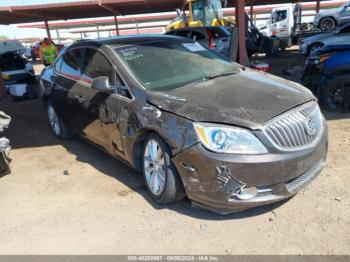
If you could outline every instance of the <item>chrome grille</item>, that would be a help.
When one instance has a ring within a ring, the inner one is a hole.
[[[323,128],[323,117],[318,105],[316,102],[311,102],[287,112],[269,122],[263,127],[263,131],[272,143],[279,149],[289,151],[301,149],[311,146],[316,142],[321,135]]]
[[[324,160],[318,162],[313,166],[306,172],[296,178],[285,183],[285,186],[289,193],[294,193],[298,191],[303,187],[304,187],[310,183],[319,173],[319,172],[322,168],[324,164]]]

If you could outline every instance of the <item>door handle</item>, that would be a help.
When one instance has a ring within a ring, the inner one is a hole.
[[[74,99],[79,103],[81,104],[85,102],[85,98],[83,96],[79,95],[74,95]]]

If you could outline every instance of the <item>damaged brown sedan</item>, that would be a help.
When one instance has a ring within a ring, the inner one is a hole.
[[[187,196],[191,201],[216,212],[227,213],[283,200],[294,195],[312,181],[323,169],[327,152],[327,126],[314,96],[304,87],[268,74],[256,72],[227,61],[219,55],[190,40],[171,36],[130,36],[104,40],[80,41],[67,48],[54,64],[43,71],[41,79],[44,103],[52,131],[60,138],[66,138],[76,134],[91,142],[104,151],[117,158],[123,160],[134,168],[142,172],[148,192],[156,202],[164,204],[180,200]]]

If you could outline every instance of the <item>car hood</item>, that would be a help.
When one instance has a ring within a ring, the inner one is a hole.
[[[330,32],[332,33],[326,33],[313,36],[307,38],[302,41],[304,43],[310,44],[320,41],[322,41],[330,37],[334,37],[335,36],[335,32]]]
[[[0,55],[3,54],[11,52],[13,52],[25,50],[24,46],[19,42],[17,41],[2,41],[4,42],[0,42]]]
[[[310,91],[300,85],[269,74],[256,72],[247,68],[246,70],[231,76],[222,77],[163,92],[150,92],[148,102],[164,110],[185,117],[194,121],[203,122],[210,122],[241,126],[253,129],[259,129],[265,122],[278,115],[290,109],[315,98]]]

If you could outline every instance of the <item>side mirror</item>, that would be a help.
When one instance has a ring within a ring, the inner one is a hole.
[[[108,92],[116,90],[114,89],[116,88],[110,85],[109,77],[105,76],[101,76],[93,79],[91,86],[93,88],[101,91],[102,92]]]

